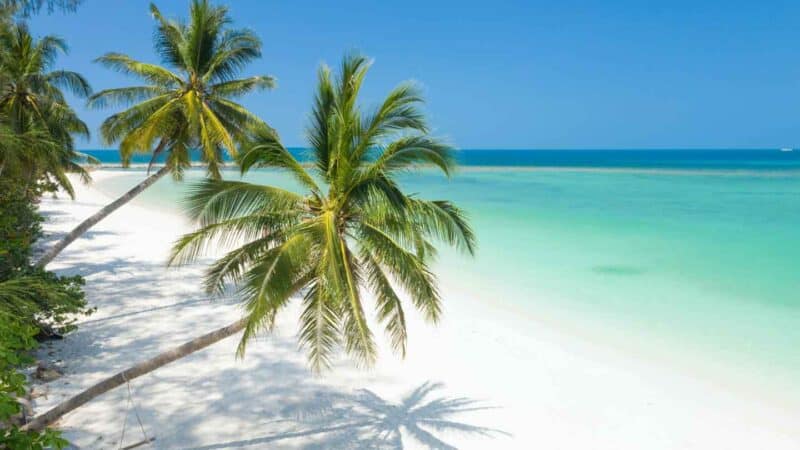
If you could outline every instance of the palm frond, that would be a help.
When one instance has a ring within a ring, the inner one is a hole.
[[[275,88],[275,79],[267,75],[261,75],[259,76],[254,76],[242,79],[226,81],[212,85],[211,90],[213,94],[229,98],[234,98],[243,96],[257,90],[266,90]]]
[[[286,170],[305,187],[315,193],[321,192],[318,185],[307,171],[296,159],[280,142],[271,129],[263,127],[255,131],[255,135],[243,154],[239,157],[239,163],[242,175],[254,167],[272,167]]]
[[[92,91],[90,84],[84,77],[76,72],[61,70],[48,73],[46,78],[52,85],[66,89],[74,95],[81,98],[85,98],[91,95]]]
[[[279,188],[251,184],[247,182],[215,180],[205,180],[190,187],[186,200],[186,210],[189,218],[203,226],[260,212],[279,212],[303,209],[303,198],[297,194]]]
[[[134,59],[124,54],[111,52],[99,57],[95,61],[108,68],[124,74],[134,76],[153,84],[160,85],[164,87],[173,87],[181,84],[182,81],[180,77],[167,69],[158,65],[141,62]]]
[[[152,99],[153,97],[166,94],[168,91],[160,86],[152,85],[154,86],[134,86],[130,87],[106,89],[98,92],[90,96],[87,102],[87,106],[91,108],[105,108],[111,106],[129,106],[134,103]]]
[[[227,13],[227,8],[223,6],[213,6],[206,0],[193,0],[190,5],[189,15],[190,19],[185,29],[184,37],[186,70],[199,75],[205,73],[208,69],[213,56],[217,50],[218,38],[224,26],[230,23]]]
[[[187,57],[185,49],[185,25],[177,22],[165,19],[155,4],[151,3],[150,8],[151,14],[158,24],[154,36],[154,46],[157,53],[161,58],[164,63],[176,68],[187,69]]]
[[[124,138],[128,134],[141,127],[143,123],[157,111],[163,108],[167,103],[175,100],[170,94],[165,93],[143,101],[121,112],[112,115],[105,119],[101,125],[100,130],[103,141],[106,145],[110,145]]]
[[[167,265],[180,265],[192,262],[212,249],[218,250],[231,248],[235,245],[260,240],[267,244],[278,242],[286,235],[285,230],[298,223],[299,218],[296,212],[292,211],[276,212],[252,214],[206,225],[198,230],[184,235],[174,243]]]
[[[386,333],[389,337],[393,349],[405,358],[406,352],[407,331],[405,317],[401,301],[383,270],[373,256],[368,251],[362,251],[361,256],[367,271],[367,281],[375,296],[378,320],[384,324]]]
[[[413,198],[409,201],[409,209],[407,213],[417,229],[421,230],[428,236],[446,243],[474,256],[476,249],[476,237],[464,212],[449,201],[429,201]]]
[[[312,369],[317,372],[330,368],[332,355],[340,342],[339,331],[339,319],[338,302],[328,296],[331,291],[325,287],[325,278],[319,276],[310,282],[304,296],[303,303],[303,311],[300,318],[299,342],[302,347],[306,349]]]
[[[143,118],[140,124],[132,130],[128,130],[120,142],[119,147],[123,159],[128,159],[133,153],[140,152],[148,152],[155,141],[167,136],[171,136],[175,130],[181,127],[180,98],[173,98],[165,102],[157,109]]]
[[[375,162],[368,166],[367,173],[384,172],[391,172],[401,170],[415,169],[430,165],[438,168],[446,175],[451,175],[455,167],[455,160],[451,147],[436,139],[425,136],[406,136],[398,139],[389,144],[380,154]]]
[[[362,225],[359,229],[359,242],[372,256],[396,278],[403,288],[411,297],[416,308],[425,314],[425,318],[433,323],[438,322],[441,311],[441,301],[434,276],[425,262],[416,254],[405,248],[390,235],[378,227],[362,221]]]
[[[216,51],[207,65],[203,73],[203,81],[210,82],[224,83],[233,80],[246,65],[261,56],[261,41],[252,31],[244,29],[237,30],[225,30],[220,37]]]
[[[271,329],[276,314],[287,303],[291,296],[295,294],[312,278],[310,268],[312,242],[303,233],[296,233],[282,244],[263,253],[258,262],[252,265],[246,272],[238,293],[243,300],[247,318],[247,324],[237,350],[237,356],[244,357],[246,345],[257,332],[263,329]]]
[[[323,65],[318,72],[317,90],[312,111],[310,124],[306,132],[313,152],[315,166],[319,174],[327,181],[329,180],[329,172],[331,156],[332,137],[330,131],[333,112],[335,107],[336,99],[330,69]]]
[[[336,217],[329,212],[325,212],[321,217],[321,224],[324,229],[325,242],[322,263],[327,277],[326,286],[331,290],[330,295],[341,299],[342,327],[345,346],[346,350],[357,358],[357,362],[366,365],[371,365],[376,357],[376,350],[372,334],[367,324],[360,297],[359,286],[361,282],[360,270],[350,252],[345,241],[337,230]]]
[[[358,144],[352,157],[357,160],[365,157],[370,149],[380,144],[380,139],[399,131],[413,131],[421,133],[428,133],[428,127],[424,115],[417,106],[424,101],[418,87],[412,83],[404,83],[391,91],[381,105],[372,113],[364,118],[361,128],[363,131],[359,138]]]

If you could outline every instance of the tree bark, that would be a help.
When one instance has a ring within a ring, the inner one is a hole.
[[[133,188],[82,222],[66,236],[49,250],[37,261],[36,266],[42,269],[55,258],[58,254],[90,228],[119,208],[130,201],[169,172],[169,168],[165,165],[154,174],[150,176]]]
[[[120,386],[133,379],[153,371],[161,367],[195,352],[241,331],[246,327],[247,319],[241,319],[229,325],[194,339],[145,361],[135,365],[90,387],[77,395],[61,403],[50,410],[36,417],[30,422],[22,427],[23,430],[40,431],[63,416],[108,391]]]

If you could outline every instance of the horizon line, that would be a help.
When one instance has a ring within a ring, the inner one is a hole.
[[[561,148],[535,147],[468,147],[458,148],[454,147],[454,151],[763,151],[782,150],[787,149],[794,150],[796,147],[617,147],[565,147]],[[119,151],[119,148],[107,147],[102,147],[98,148],[78,148],[77,151]],[[298,146],[286,146],[287,149],[309,149],[312,147]],[[144,152],[140,154],[146,154],[150,152]]]

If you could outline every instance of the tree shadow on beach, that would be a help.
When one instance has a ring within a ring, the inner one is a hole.
[[[433,392],[442,388],[444,384],[427,382],[413,390],[396,403],[385,399],[368,389],[360,389],[351,394],[332,392],[320,392],[308,396],[304,401],[286,405],[273,423],[282,422],[288,430],[252,439],[227,442],[192,448],[191,450],[208,450],[250,447],[263,448],[267,444],[296,439],[303,439],[305,449],[402,449],[412,441],[415,448],[421,445],[425,448],[436,449],[456,449],[439,435],[445,433],[457,433],[485,437],[510,436],[506,432],[459,421],[458,416],[470,412],[490,409],[494,407],[481,405],[478,401],[464,397],[431,396]]]
[[[49,230],[42,235],[36,242],[35,247],[33,252],[34,260],[39,258],[48,250],[66,236],[69,232],[65,231],[55,231]],[[119,236],[120,234],[112,231],[90,230],[82,234],[79,239],[87,241],[92,241],[98,238],[106,236]],[[53,223],[58,222],[48,218],[48,222]],[[100,249],[106,248],[108,246],[101,246]]]

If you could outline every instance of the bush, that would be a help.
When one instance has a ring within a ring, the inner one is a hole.
[[[65,334],[75,329],[76,316],[83,314],[88,315],[94,310],[86,307],[85,295],[82,290],[85,281],[80,276],[68,277],[61,277],[49,272],[39,269],[29,269],[27,273],[3,282],[10,294],[4,298],[0,292],[0,314],[4,313],[12,316],[26,324],[37,328],[37,336],[44,337],[54,334]]]
[[[10,279],[28,267],[33,244],[41,235],[41,224],[43,219],[37,211],[35,206],[29,198],[31,194],[9,179],[0,182],[0,281]]]
[[[31,199],[32,195],[9,181],[0,182],[0,282],[25,277],[36,296],[27,296],[24,304],[8,304],[0,305],[0,309],[14,314],[25,323],[37,326],[42,333],[65,333],[74,329],[74,315],[88,313],[82,287],[85,281],[79,276],[65,277],[31,266],[29,261],[33,245],[42,235],[41,227],[42,219]]]
[[[12,317],[0,312],[0,424],[6,424],[0,431],[0,448],[9,449],[20,449],[41,450],[49,448],[62,449],[69,443],[60,437],[60,433],[53,430],[48,430],[41,432],[22,431],[14,420],[21,412],[21,407],[17,399],[25,395],[27,380],[25,376],[18,372],[18,368],[33,363],[28,353],[37,347],[37,343],[33,337],[39,331],[36,327],[28,325]],[[8,293],[6,283],[0,283],[0,297]]]
[[[9,179],[0,180],[0,449],[63,449],[67,444],[56,431],[33,432],[20,430],[18,420],[22,409],[18,399],[26,394],[27,378],[19,370],[33,363],[31,355],[38,345],[36,337],[45,337],[55,333],[63,334],[73,330],[76,315],[92,313],[87,306],[82,288],[84,281],[80,276],[64,277],[30,265],[30,257],[34,243],[41,235],[41,224],[43,220],[34,203],[40,192],[26,191]]]

